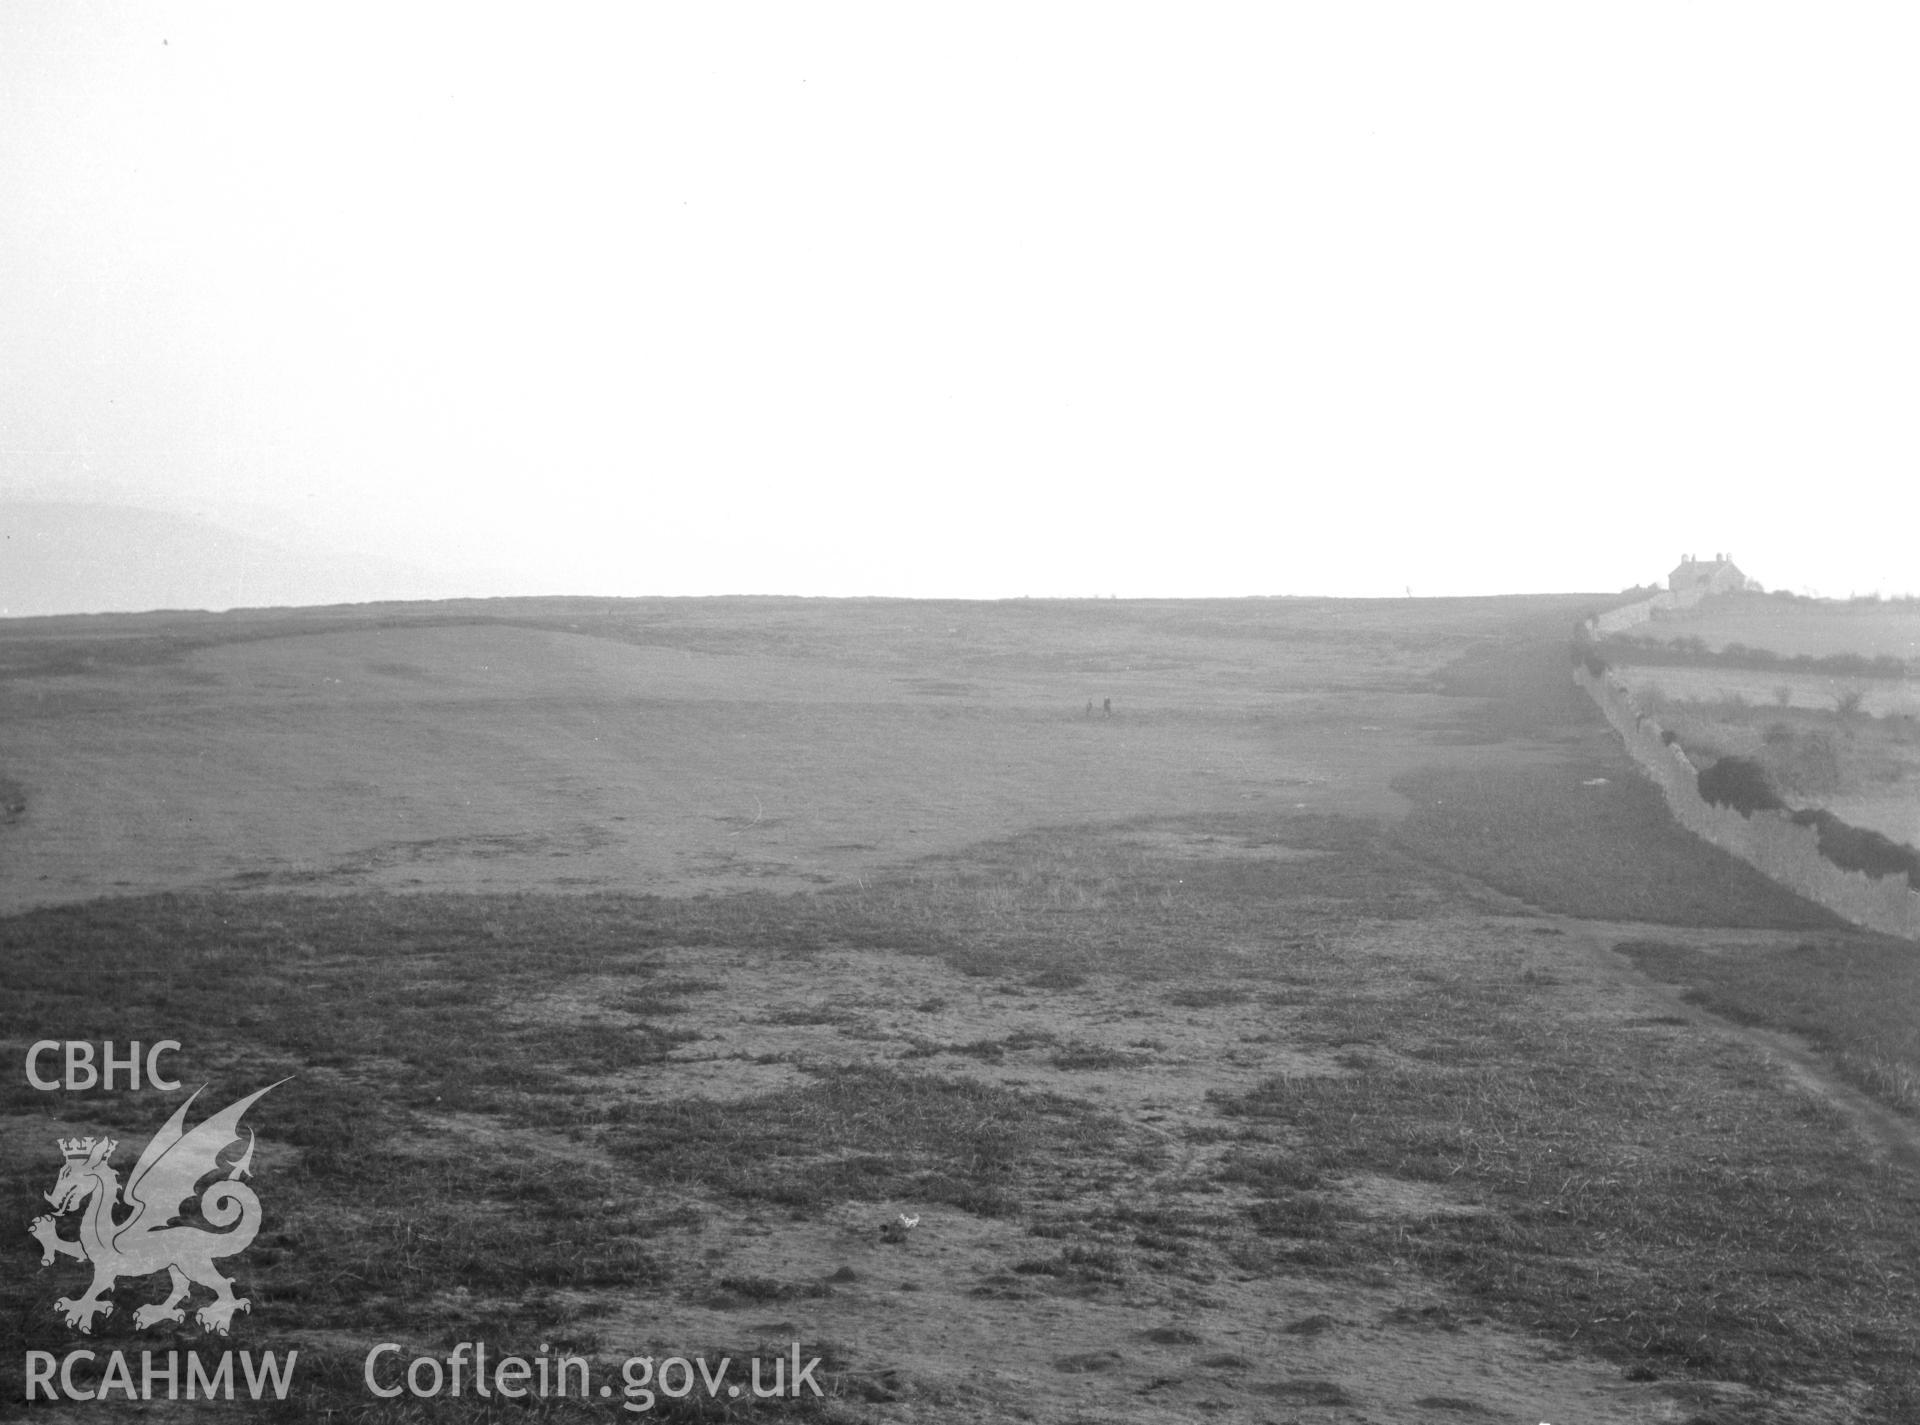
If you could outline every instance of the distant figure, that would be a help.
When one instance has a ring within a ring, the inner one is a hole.
[[[1089,698],[1086,707],[1086,716],[1091,717],[1094,712],[1094,706],[1093,701]]]
[[[1110,718],[1112,714],[1111,700],[1110,697],[1103,700],[1103,711],[1105,716]]]

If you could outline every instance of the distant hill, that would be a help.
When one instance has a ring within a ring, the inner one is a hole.
[[[387,559],[301,547],[248,536],[190,516],[130,506],[41,501],[0,501],[0,618],[64,613],[286,606],[447,597],[470,591],[434,572]]]

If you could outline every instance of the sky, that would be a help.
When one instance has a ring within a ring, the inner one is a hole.
[[[1920,14],[1909,6],[1651,5],[240,5],[10,0],[0,14],[0,600],[6,613],[506,593],[1010,596],[1432,595],[1612,589],[1661,579],[1682,553],[1729,553],[1767,586],[1830,594],[1920,592]]]

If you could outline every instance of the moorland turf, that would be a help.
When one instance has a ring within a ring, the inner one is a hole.
[[[1618,947],[1649,973],[1688,987],[1685,998],[1731,1020],[1796,1033],[1822,1051],[1845,1079],[1901,1114],[1920,1118],[1920,993],[1920,955],[1912,945],[1894,940],[1850,935],[1836,938],[1810,938],[1790,947],[1768,945],[1719,947],[1713,954],[1656,940],[1629,940]]]
[[[1218,1282],[1428,1280],[1468,1310],[1606,1360],[1636,1379],[1736,1381],[1752,1392],[1738,1409],[1701,1404],[1697,1422],[1789,1421],[1815,1399],[1843,1402],[1819,1418],[1896,1423],[1920,1417],[1920,1188],[1848,1135],[1836,1109],[1796,1092],[1748,1045],[1669,1018],[1620,1018],[1568,997],[1564,937],[1512,913],[1509,896],[1572,915],[1683,926],[1827,928],[1804,949],[1730,959],[1641,945],[1643,964],[1696,985],[1703,1005],[1813,1034],[1841,1062],[1871,1056],[1912,1075],[1912,959],[1832,922],[1671,825],[1562,682],[1559,611],[1462,661],[1457,694],[1483,698],[1453,733],[1514,740],[1535,760],[1495,771],[1428,770],[1402,782],[1414,809],[1399,825],[1311,811],[1268,810],[1028,830],[817,893],[698,896],[165,894],[44,908],[0,919],[0,1039],[182,1040],[217,1095],[283,1078],[262,1150],[273,1218],[239,1270],[257,1311],[234,1321],[234,1346],[304,1346],[313,1364],[279,1418],[516,1420],[477,1402],[370,1404],[353,1354],[313,1344],[335,1337],[618,1352],[605,1323],[616,1308],[787,1311],[827,1361],[830,1399],[787,1407],[810,1418],[859,1420],[906,1388],[835,1346],[830,1321],[846,1277],[742,1270],[714,1246],[721,1224],[817,1220],[851,1203],[909,1201],[1010,1226],[1033,1241],[1016,1260],[955,1266],[955,1300],[1192,1303]],[[0,1101],[20,1150],[0,1164],[0,1215],[23,1223],[41,1209],[56,1112],[132,1139],[175,1101],[154,1092],[50,1098],[9,1078]],[[1182,1064],[1179,1023],[1238,1015],[1245,1063],[1281,1049],[1320,1066],[1225,1079],[1186,1120],[1152,1122],[1115,1089]],[[845,977],[891,958],[916,960],[1011,1003],[1045,1003],[1058,1028],[940,1037],[948,1002]],[[738,1066],[785,1077],[726,1098],[653,1092],[669,1069],[743,1020],[811,1047],[737,1050]],[[24,1349],[69,1349],[51,1304],[69,1276],[35,1272],[22,1244],[0,1296]],[[1304,1376],[1259,1387],[1280,1408],[1350,1403],[1355,1385]],[[96,1344],[163,1348],[202,1341],[190,1326],[135,1334],[125,1310],[101,1322]],[[755,976],[817,971],[805,1001],[756,996]],[[772,1407],[687,1404],[662,1418],[770,1418]],[[1426,1206],[1383,1216],[1359,1189],[1371,1182]],[[749,1355],[761,1344],[746,1317],[735,1336],[685,1346]],[[535,1418],[607,1417],[598,1403],[545,1406]],[[18,1399],[21,1348],[0,1359],[0,1388]],[[1104,1370],[1098,1352],[1056,1368]]]

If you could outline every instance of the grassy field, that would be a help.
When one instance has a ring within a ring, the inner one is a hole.
[[[1909,675],[1920,628],[1920,603],[1910,600],[1839,603],[1743,594],[1711,598],[1683,615],[1658,618],[1605,645],[1605,656],[1629,687],[1638,706],[1673,734],[1698,767],[1731,755],[1761,763],[1779,795],[1795,808],[1822,808],[1848,823],[1920,847],[1920,800],[1913,788],[1920,775],[1920,680]],[[1803,660],[1877,660],[1895,660],[1872,668],[1821,666]]]
[[[1868,827],[1901,843],[1920,845],[1920,684],[1906,683],[1852,697],[1860,688],[1832,688],[1812,695],[1781,684],[1762,697],[1752,674],[1730,669],[1622,668],[1637,705],[1673,733],[1698,766],[1728,755],[1759,761],[1783,797],[1794,807],[1824,807],[1855,826]]]
[[[1800,655],[1819,658],[1842,655],[1920,660],[1920,600],[1816,600],[1741,593],[1716,596],[1681,614],[1659,618],[1635,630],[1635,634],[1668,643],[1696,637],[1717,651],[1736,644],[1790,658]]]
[[[1910,729],[1920,717],[1920,688],[1914,680],[1833,675],[1782,670],[1637,664],[1622,662],[1620,669],[1637,689],[1647,690],[1656,698],[1675,703],[1715,707],[1719,705],[1761,713],[1787,711],[1816,716],[1841,713],[1897,722]]]
[[[278,833],[329,873],[306,884],[219,861],[179,890],[83,899],[68,882],[0,921],[0,1040],[16,1062],[33,1039],[181,1040],[177,1076],[217,1105],[291,1075],[250,1113],[266,1229],[230,1267],[254,1305],[222,1343],[190,1325],[134,1330],[130,1307],[163,1293],[158,1279],[126,1284],[91,1348],[301,1351],[296,1388],[268,1419],[611,1419],[627,1357],[820,1358],[818,1400],[654,1402],[665,1419],[1084,1420],[1910,1421],[1920,1410],[1920,1190],[1833,1099],[1794,1083],[1740,1020],[1800,1031],[1892,1105],[1916,1059],[1892,1006],[1912,1003],[1908,953],[1848,931],[1677,830],[1565,677],[1570,601],[1488,606],[1246,607],[979,611],[972,654],[943,656],[933,608],[661,609],[651,644],[518,624],[421,631],[391,659],[442,681],[364,670],[366,629],[232,642],[13,678],[7,697],[95,699],[100,721],[74,740],[135,778],[146,764],[124,745],[150,676],[183,699],[154,748],[190,746],[196,724],[230,755],[278,714],[298,735],[357,727],[439,758],[434,773],[509,787],[489,803],[515,835],[580,795],[570,757],[543,771],[516,762],[558,728],[572,750],[623,715],[608,682],[681,639],[687,684],[653,662],[649,697],[698,705],[634,779],[628,815],[696,842],[724,745],[791,822],[769,865],[819,868],[817,880],[690,870],[661,896],[640,856],[624,881],[596,847],[463,854],[476,890],[393,893],[376,872],[323,861],[387,821]],[[63,1135],[112,1132],[127,1163],[180,1095],[39,1092],[12,1078],[0,1092],[0,1191],[18,1223],[43,1211]],[[411,1354],[576,1352],[617,1395],[541,1403],[371,1397],[360,1363],[383,1340]],[[43,1270],[23,1232],[0,1292],[19,1339],[0,1358],[14,1400],[24,1351],[74,1347],[52,1303],[84,1279],[70,1262]],[[58,794],[61,748],[51,719],[22,745],[23,832]],[[1043,728],[993,795],[969,766],[1027,722]],[[228,767],[211,781],[253,813],[268,773]],[[954,820],[923,847],[900,832],[933,808]],[[514,669],[508,689],[467,689],[478,665]],[[411,810],[428,835],[458,813],[421,798]],[[738,673],[777,646],[799,666]],[[1088,721],[1082,703],[1111,695],[1117,715]],[[846,826],[866,848],[823,857]],[[944,737],[951,762],[908,769]],[[1678,1011],[1660,980],[1697,991]]]
[[[1404,806],[1390,780],[1434,754],[1399,735],[1401,726],[1450,717],[1453,702],[1435,690],[1439,670],[1513,615],[1501,601],[922,604],[749,599],[701,601],[532,600],[276,615],[27,620],[0,626],[0,772],[23,787],[27,810],[0,856],[0,910],[98,894],[202,886],[460,890],[562,887],[683,892],[825,885],[1031,824],[1241,808],[1250,802],[1389,815]],[[1564,598],[1539,607],[1568,628],[1585,604]]]

